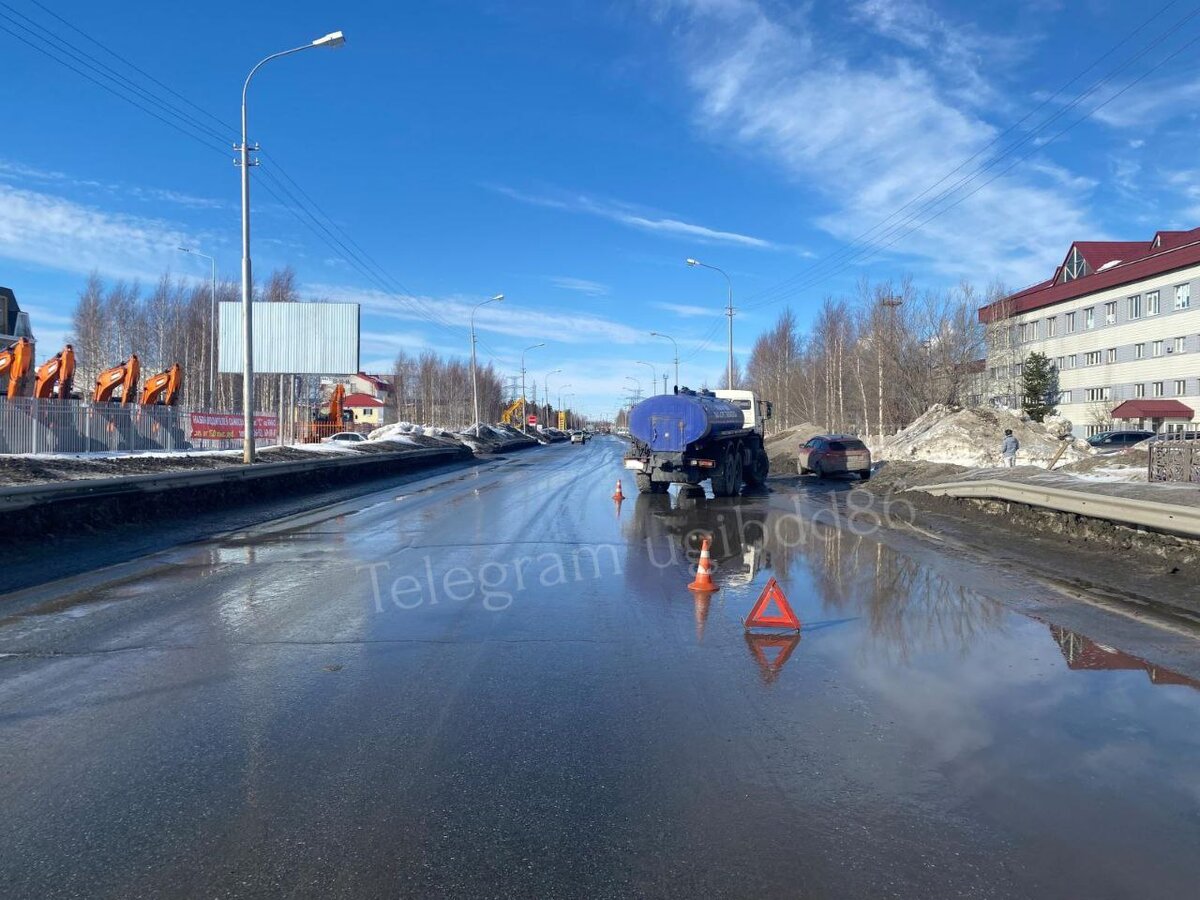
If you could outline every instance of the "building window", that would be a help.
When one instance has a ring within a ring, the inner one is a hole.
[[[1163,356],[1164,347],[1164,343],[1161,339],[1152,343],[1152,356],[1157,358]]]
[[[1152,291],[1147,293],[1145,297],[1146,301],[1146,315],[1151,316],[1158,315],[1160,311],[1160,298],[1159,291]]]
[[[1143,359],[1145,354],[1145,343],[1138,343],[1134,345],[1134,351],[1135,359]]]
[[[1088,274],[1087,264],[1083,257],[1079,252],[1077,247],[1072,247],[1066,263],[1064,267],[1062,279],[1064,283],[1084,276]]]
[[[1134,385],[1134,397],[1139,399],[1145,397],[1145,383],[1139,383]]]
[[[1128,298],[1128,318],[1131,320],[1137,319],[1141,317],[1141,295],[1136,295]]]
[[[1097,388],[1088,388],[1085,393],[1088,402],[1093,402],[1106,401],[1110,399],[1111,390],[1109,386]]]
[[[1113,301],[1105,303],[1105,325],[1112,325],[1116,324],[1117,314],[1117,301]]]
[[[1092,330],[1095,326],[1095,307],[1089,307],[1084,310],[1084,326],[1085,330]]]
[[[1056,336],[1057,328],[1057,317],[1051,317],[1046,320],[1046,335],[1048,338],[1052,338]]]
[[[1066,314],[1066,333],[1070,334],[1076,331],[1076,312],[1071,312]]]
[[[1068,358],[1068,368],[1073,369],[1077,367],[1077,354],[1071,354]]]
[[[1072,401],[1072,393],[1069,389],[1060,393],[1059,403],[1064,404],[1070,404]]]
[[[1065,369],[1066,357],[1064,356],[1058,356],[1055,361],[1055,365],[1057,369],[1061,371],[1061,370]]]
[[[1175,286],[1175,296],[1174,309],[1177,310],[1187,309],[1190,305],[1190,282]]]
[[[1109,348],[1106,353],[1106,362],[1110,364],[1117,362],[1117,352],[1116,348]]]
[[[1164,396],[1164,383],[1160,381],[1152,383],[1152,393],[1153,397],[1159,398]]]
[[[1175,395],[1177,397],[1186,395],[1186,379],[1180,379],[1175,381]]]
[[[1101,361],[1101,351],[1090,351],[1085,354],[1085,366],[1090,366],[1099,365]]]
[[[1181,336],[1174,339],[1173,348],[1173,352],[1178,353],[1182,353],[1186,351],[1186,337]]]

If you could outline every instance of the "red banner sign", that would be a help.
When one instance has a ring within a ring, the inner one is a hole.
[[[536,414],[529,414],[527,417],[527,423],[530,425],[536,425],[538,421],[538,418]]]
[[[244,435],[243,416],[239,413],[225,413],[193,412],[191,416],[192,432],[192,439],[213,439],[217,440],[242,439]],[[278,415],[254,415],[254,438],[259,439],[278,439]]]

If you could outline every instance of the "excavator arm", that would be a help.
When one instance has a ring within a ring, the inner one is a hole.
[[[518,398],[511,403],[503,412],[501,418],[501,422],[506,425],[512,425],[514,416],[521,410],[523,404],[522,400]]]
[[[8,399],[14,399],[24,395],[34,356],[34,348],[32,342],[23,336],[0,353],[0,377],[7,376],[9,380],[6,395]]]
[[[136,396],[140,370],[139,358],[134,354],[124,363],[101,372],[97,378],[92,397],[93,402],[113,402],[113,395],[117,388],[121,388],[120,405],[127,405],[133,403]]]
[[[75,357],[72,345],[67,344],[64,349],[38,367],[36,374],[34,397],[40,399],[69,399],[73,385],[73,379],[75,371]]]
[[[174,406],[177,402],[182,381],[182,369],[179,363],[175,363],[167,370],[148,379],[145,384],[140,402],[141,407],[159,404],[167,406]]]

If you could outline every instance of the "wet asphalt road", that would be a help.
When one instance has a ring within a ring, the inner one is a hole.
[[[719,501],[684,494],[610,501],[622,444],[600,438],[582,447],[562,445],[397,487],[245,531],[0,598],[0,894],[25,897],[278,896],[657,896],[1174,898],[1194,895],[1200,879],[1200,642],[1181,629],[1163,630],[1094,607],[1030,573],[997,570],[968,550],[929,542],[900,525],[876,533],[847,488],[783,479],[772,494]],[[806,624],[801,637],[746,635],[740,622],[768,577],[776,577]],[[706,602],[688,594],[699,532],[713,533],[721,591]]]

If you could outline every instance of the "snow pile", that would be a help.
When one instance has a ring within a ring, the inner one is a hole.
[[[821,427],[806,422],[788,428],[766,437],[764,444],[770,461],[770,469],[773,474],[781,474],[785,472],[796,473],[798,447],[813,437],[824,432]]]
[[[421,427],[407,422],[400,422],[382,426],[371,431],[368,435],[369,441],[390,439],[397,436],[421,432]]]
[[[1091,457],[1094,451],[1085,441],[1073,438],[1062,440],[1058,436],[1070,423],[1056,416],[1048,425],[1036,423],[1012,410],[977,408],[955,408],[937,404],[900,432],[881,441],[872,448],[876,459],[919,460],[978,468],[998,466],[1002,463],[1000,450],[1006,429],[1011,429],[1020,443],[1017,465],[1047,465],[1064,444],[1061,463],[1071,463]]]
[[[1057,439],[1065,439],[1071,436],[1073,431],[1073,425],[1072,421],[1064,417],[1056,415],[1052,415],[1046,417],[1042,424],[1050,435]]]

